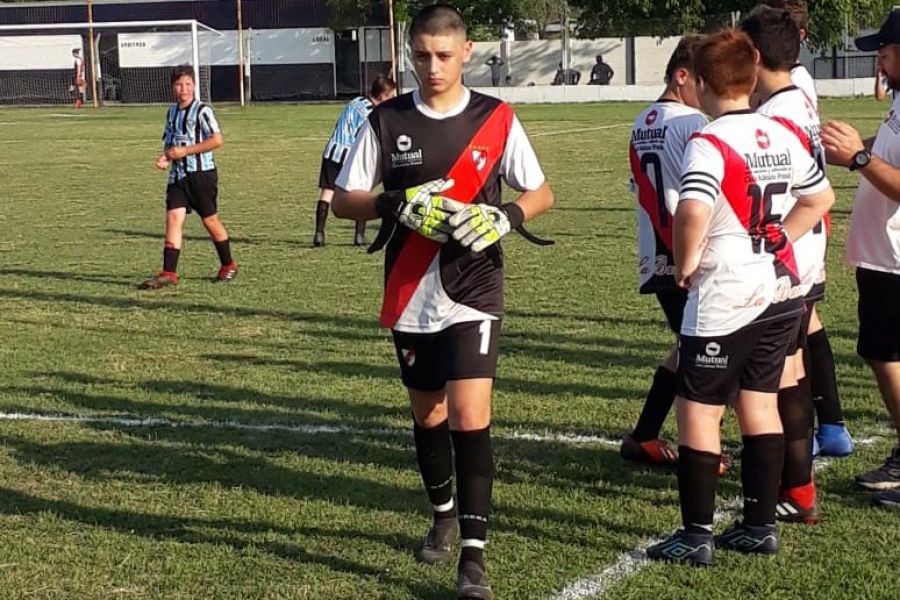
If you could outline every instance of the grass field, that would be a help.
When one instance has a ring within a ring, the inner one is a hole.
[[[221,107],[217,113],[228,141],[219,154],[222,214],[243,271],[232,286],[209,283],[218,263],[198,219],[190,219],[181,264],[183,284],[161,293],[139,292],[135,284],[160,268],[165,176],[152,169],[165,115],[162,107],[102,110],[0,110],[0,225],[0,412],[0,598],[451,599],[455,570],[420,566],[412,557],[430,516],[415,467],[408,412],[388,332],[377,328],[382,259],[351,247],[352,225],[330,219],[326,249],[310,248],[320,153],[340,106]],[[782,527],[783,552],[772,560],[720,554],[717,568],[702,571],[630,560],[628,553],[678,525],[677,492],[673,475],[625,467],[614,442],[632,426],[657,361],[672,343],[655,303],[635,293],[635,220],[626,171],[626,144],[637,104],[567,106],[523,106],[519,110],[557,195],[556,207],[531,228],[559,242],[546,250],[510,236],[507,247],[507,314],[495,403],[497,479],[488,563],[496,595],[509,600],[604,597],[625,599],[898,598],[896,556],[900,541],[900,514],[869,509],[867,497],[853,488],[853,475],[880,464],[893,442],[872,376],[855,354],[855,283],[841,258],[856,176],[831,172],[840,199],[834,213],[828,301],[820,308],[837,354],[839,380],[850,428],[858,439],[869,438],[852,457],[819,466],[824,522],[816,527]],[[824,102],[823,113],[874,133],[887,107],[868,100]],[[719,485],[722,506],[740,494],[737,469]],[[733,451],[740,440],[731,416],[724,435]],[[84,419],[36,420],[34,415],[60,415]]]

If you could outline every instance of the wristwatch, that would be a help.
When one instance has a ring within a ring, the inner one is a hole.
[[[856,153],[852,158],[849,168],[850,171],[855,171],[863,168],[869,165],[872,157],[871,152],[864,149]]]

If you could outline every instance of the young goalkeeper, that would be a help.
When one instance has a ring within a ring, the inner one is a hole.
[[[822,219],[835,199],[825,174],[789,127],[750,110],[750,95],[755,89],[757,52],[746,33],[731,29],[707,37],[695,52],[699,103],[714,120],[687,144],[683,165],[683,181],[673,227],[675,281],[689,291],[680,338],[677,401],[679,433],[678,483],[683,529],[647,550],[650,559],[682,561],[704,566],[714,564],[713,546],[741,552],[771,554],[778,551],[775,509],[784,454],[784,436],[777,406],[777,394],[787,352],[798,331],[804,302],[782,293],[800,283],[791,240],[799,239]],[[741,472],[744,501],[743,518],[714,539],[712,530],[717,478],[721,456],[720,425],[726,404],[734,403],[743,437]]]
[[[183,241],[183,228],[187,213],[194,210],[198,213],[215,246],[221,265],[214,282],[230,282],[238,275],[238,265],[232,258],[228,234],[218,217],[218,176],[212,152],[223,145],[224,140],[211,106],[196,100],[194,73],[191,66],[181,66],[174,69],[170,78],[175,102],[168,110],[163,136],[164,153],[157,158],[155,167],[161,170],[170,169],[166,191],[166,227],[162,271],[140,284],[141,289],[158,289],[178,284],[177,266]]]
[[[458,10],[446,5],[432,5],[419,12],[411,22],[410,35],[414,67],[421,83],[418,90],[382,104],[372,112],[340,174],[332,207],[336,216],[355,220],[382,218],[382,231],[393,231],[386,248],[385,287],[380,323],[392,330],[402,379],[412,405],[417,461],[433,512],[433,524],[417,557],[426,563],[451,562],[458,525],[461,536],[456,598],[491,599],[493,595],[486,578],[484,557],[494,472],[490,430],[492,388],[496,371],[503,302],[503,254],[498,243],[504,235],[550,208],[554,198],[526,134],[510,107],[497,99],[468,90],[462,83],[463,64],[471,59],[472,43],[467,40],[466,26]],[[501,204],[501,178],[520,194],[514,202]],[[453,497],[454,454],[458,501]],[[381,182],[384,194],[371,191]]]

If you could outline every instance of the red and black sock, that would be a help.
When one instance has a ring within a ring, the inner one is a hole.
[[[677,376],[663,366],[659,366],[654,374],[653,381],[647,396],[640,416],[631,436],[638,442],[645,442],[658,438],[663,425],[675,399]]]
[[[457,518],[457,512],[452,495],[452,450],[449,423],[445,421],[436,427],[426,428],[414,423],[414,438],[417,461],[422,479],[432,507],[435,521],[442,520],[451,520]]]
[[[679,460],[677,470],[679,494],[683,526],[688,533],[708,534],[712,532],[714,516],[715,498],[721,454],[695,450],[687,446],[679,446]]]
[[[810,381],[815,409],[820,424],[844,425],[844,417],[836,379],[834,354],[826,331],[822,329],[808,336],[807,342],[808,348],[806,361],[807,375]]]
[[[230,239],[226,239],[221,241],[214,241],[215,248],[222,266],[228,265],[233,262],[230,246]]]
[[[754,526],[771,525],[775,524],[775,508],[778,497],[779,482],[784,461],[784,435],[779,433],[743,437],[743,448],[741,454],[741,476],[744,496],[743,515],[745,524]]]
[[[484,550],[486,542],[494,472],[490,427],[478,430],[451,432],[455,456],[461,544],[460,566],[472,561],[484,568]]]
[[[812,465],[812,442],[814,413],[812,399],[809,392],[808,378],[804,378],[799,385],[778,390],[778,409],[784,430],[784,446],[785,450],[781,482],[782,488],[793,488],[805,485],[811,481]]]
[[[180,249],[168,244],[164,246],[163,259],[163,271],[171,273],[177,272],[177,267],[180,254]]]

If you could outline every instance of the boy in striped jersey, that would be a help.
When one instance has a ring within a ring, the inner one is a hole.
[[[317,203],[315,229],[313,247],[325,246],[325,225],[331,201],[334,194],[336,179],[350,150],[355,142],[357,135],[373,108],[394,96],[396,85],[394,81],[388,77],[379,75],[373,79],[368,96],[355,98],[344,108],[325,147],[322,158],[319,179],[319,199]],[[362,246],[367,244],[364,236],[366,220],[357,220],[353,245]]]
[[[215,246],[221,265],[214,282],[228,282],[234,279],[239,269],[231,254],[228,234],[219,219],[217,206],[218,186],[217,171],[212,152],[224,144],[223,137],[211,107],[195,99],[194,71],[189,65],[175,68],[171,77],[172,89],[176,102],[169,108],[163,138],[165,152],[156,159],[156,167],[160,170],[170,169],[166,194],[166,228],[162,271],[140,284],[141,289],[157,289],[178,284],[177,266],[183,237],[183,227],[187,213],[193,210],[198,213]]]

